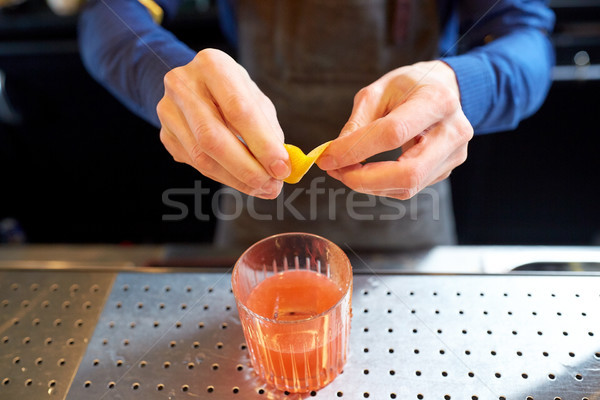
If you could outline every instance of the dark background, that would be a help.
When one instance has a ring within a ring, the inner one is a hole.
[[[5,92],[15,113],[0,112],[0,220],[9,217],[18,220],[30,243],[124,243],[207,242],[212,236],[215,221],[201,222],[192,216],[177,222],[162,221],[162,216],[176,211],[162,203],[163,191],[173,188],[192,188],[199,179],[204,187],[219,187],[187,166],[175,163],[160,143],[157,130],[131,114],[89,76],[82,66],[77,50],[75,18],[56,17],[39,1],[31,0],[16,9],[0,11],[0,69],[6,76]],[[578,80],[577,74],[597,66],[575,68],[573,58],[578,51],[586,51],[592,64],[600,64],[600,20],[600,1],[552,1],[558,20],[554,41],[563,78],[555,81],[546,102],[536,115],[522,122],[517,131],[474,137],[469,148],[469,160],[452,173],[453,195],[460,244],[550,244],[583,245],[600,244],[599,178],[600,166],[600,137],[597,121],[600,114],[600,76]],[[180,15],[169,27],[196,50],[208,46],[226,48],[213,9],[199,10],[189,1]],[[181,196],[176,199],[187,204],[191,212],[195,208],[193,196]],[[201,198],[205,214],[210,210],[210,197]]]

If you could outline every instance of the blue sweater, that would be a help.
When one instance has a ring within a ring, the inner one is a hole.
[[[543,0],[438,0],[442,33],[439,46],[441,58],[455,70],[460,88],[462,109],[478,134],[513,129],[523,119],[534,113],[543,103],[551,83],[551,69],[554,63],[554,52],[548,36],[554,26],[554,15]],[[136,0],[91,0],[80,16],[79,27],[79,45],[84,64],[93,77],[103,85],[131,110],[157,127],[160,126],[155,107],[164,94],[163,77],[170,69],[187,64],[196,53],[177,39],[174,35],[155,23],[147,9]],[[229,0],[218,0],[218,5],[224,32],[235,45],[236,31],[234,13]],[[177,11],[179,0],[156,0],[170,19]]]

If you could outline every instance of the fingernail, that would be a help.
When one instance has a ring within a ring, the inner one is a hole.
[[[325,155],[320,158],[317,163],[320,168],[325,170],[336,169],[338,168],[338,165],[335,159],[331,156]]]
[[[287,178],[290,174],[291,173],[290,169],[286,163],[282,160],[277,160],[273,162],[272,162],[270,166],[272,176],[277,179],[281,180]]]
[[[278,181],[271,179],[261,187],[261,194],[266,195],[276,195],[279,191],[279,189],[280,185]]]

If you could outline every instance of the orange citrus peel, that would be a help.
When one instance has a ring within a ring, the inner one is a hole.
[[[327,148],[331,142],[326,142],[317,147],[305,155],[301,149],[296,146],[288,144],[284,144],[285,147],[289,155],[292,172],[284,181],[284,182],[292,184],[298,183],[311,167]]]

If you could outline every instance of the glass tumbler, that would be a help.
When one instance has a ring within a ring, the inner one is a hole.
[[[232,275],[232,286],[244,334],[253,366],[258,375],[278,389],[293,392],[305,392],[320,389],[329,383],[341,372],[346,361],[351,318],[352,268],[348,259],[342,250],[332,242],[316,235],[301,233],[286,233],[269,237],[258,242],[245,251],[236,263]]]

